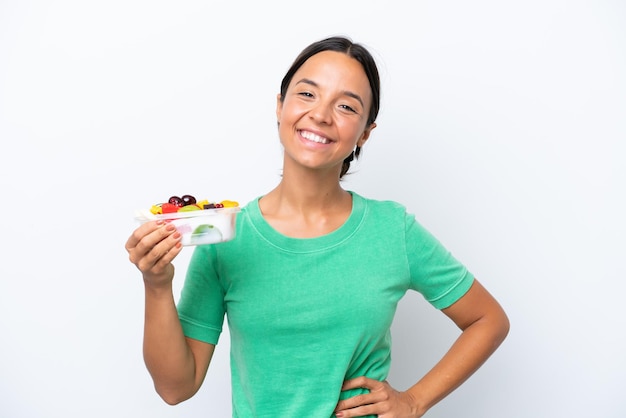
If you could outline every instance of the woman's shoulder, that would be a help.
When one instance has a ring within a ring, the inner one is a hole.
[[[361,212],[365,218],[370,222],[381,223],[385,225],[396,225],[399,227],[406,227],[406,225],[414,222],[414,216],[407,211],[407,207],[403,204],[394,200],[388,199],[375,198],[365,197],[359,194],[353,193],[353,200],[356,208],[359,204],[363,208]]]
[[[368,209],[379,211],[389,211],[396,212],[405,213],[407,209],[405,205],[401,203],[394,200],[387,199],[375,198],[366,197],[355,192],[350,191],[355,202],[360,200],[362,203],[368,207]]]

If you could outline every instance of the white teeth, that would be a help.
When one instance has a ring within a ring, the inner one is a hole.
[[[301,131],[301,135],[306,139],[317,143],[327,144],[331,142],[327,139],[311,132],[305,131]]]

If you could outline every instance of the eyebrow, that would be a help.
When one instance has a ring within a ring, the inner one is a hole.
[[[361,105],[361,106],[365,107],[364,103],[361,97],[357,94],[353,92],[346,90],[345,89],[342,93],[347,96],[356,99]],[[316,82],[312,80],[307,78],[303,78],[296,83],[296,85],[302,83],[308,84],[315,87],[319,87],[319,86]]]

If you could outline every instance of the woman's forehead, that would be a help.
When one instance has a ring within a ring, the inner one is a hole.
[[[362,95],[371,96],[371,90],[367,76],[360,62],[344,53],[335,51],[323,51],[314,55],[307,59],[294,75],[291,84],[293,86],[303,79],[309,80],[323,87],[328,86],[336,87],[341,86],[342,89],[355,90]]]

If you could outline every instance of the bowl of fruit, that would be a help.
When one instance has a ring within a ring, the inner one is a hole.
[[[154,220],[162,220],[175,226],[181,236],[181,245],[186,246],[203,245],[224,242],[231,240],[235,237],[235,229],[236,217],[240,210],[238,202],[230,200],[212,202],[208,200],[197,200],[193,195],[183,195],[179,196],[171,196],[166,202],[153,204],[149,210],[140,210],[136,212],[135,218],[138,222],[143,223]]]

